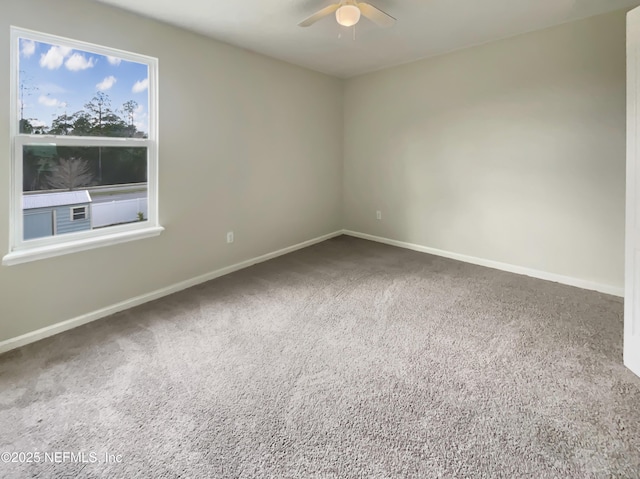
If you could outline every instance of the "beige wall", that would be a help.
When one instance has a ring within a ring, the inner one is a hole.
[[[625,117],[625,29],[622,11],[342,81],[305,70],[85,0],[40,0],[24,0],[0,6],[0,65],[9,65],[9,24],[159,57],[160,65],[160,219],[166,231],[159,237],[8,267],[0,267],[0,342],[344,227],[348,229],[617,287],[623,284]],[[9,170],[8,115],[0,115],[0,178],[4,178],[0,203],[0,255],[8,251]],[[9,74],[0,75],[0,111],[9,112]],[[226,230],[235,230],[236,242],[230,246],[224,242]],[[383,221],[375,220],[375,210],[383,211]]]
[[[625,108],[625,12],[613,13],[350,79],[345,86],[345,134],[344,167],[345,228],[356,231],[621,288],[624,277]],[[376,221],[375,210],[383,211],[383,221]]]
[[[0,111],[9,112],[9,24],[158,57],[160,74],[160,220],[166,231],[159,237],[8,267],[0,267],[0,341],[11,338],[247,259],[341,229],[342,179],[342,81],[232,47],[209,39],[85,0],[23,0],[3,2],[0,8],[0,94]],[[5,112],[0,119],[0,256],[8,251],[9,174],[9,118]],[[235,244],[227,245],[224,238],[227,230],[235,231]]]

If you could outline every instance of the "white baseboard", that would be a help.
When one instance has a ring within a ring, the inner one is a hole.
[[[321,242],[343,234],[341,230],[315,238],[223,268],[141,295],[95,311],[64,321],[0,342],[0,354],[71,329],[96,320],[171,294],[251,266]]]
[[[624,288],[592,282],[572,277],[532,269],[524,267],[480,258],[424,246],[348,230],[344,230],[343,234],[359,238],[426,253],[474,264],[549,281],[560,283],[585,289],[592,290],[620,297],[624,297]]]
[[[596,283],[580,279],[479,258],[386,238],[348,230],[340,230],[226,267],[117,303],[113,305],[12,338],[0,342],[0,354],[88,323],[157,299],[248,267],[344,234],[351,236],[399,247],[505,271],[604,293],[624,297],[624,289],[609,285]]]

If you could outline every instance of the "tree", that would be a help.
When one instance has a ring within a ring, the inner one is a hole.
[[[19,122],[19,129],[20,133],[25,134],[30,134],[34,132],[34,128],[29,119],[25,119],[21,118]]]
[[[89,103],[85,104],[85,108],[91,113],[95,116],[93,117],[91,133],[98,136],[102,136],[103,116],[114,113],[109,109],[110,103],[110,99],[108,95],[103,92],[97,92],[96,94]],[[102,182],[102,151],[101,147],[98,147],[98,178],[99,182]]]
[[[127,119],[129,122],[129,126],[134,126],[135,112],[138,107],[138,103],[134,100],[129,100],[123,104],[123,110],[127,115]]]
[[[71,134],[75,136],[87,136],[91,134],[92,126],[92,121],[91,116],[87,113],[82,110],[77,112],[72,115],[73,120]]]
[[[74,130],[74,125],[76,120],[75,115],[62,114],[60,115],[52,121],[51,129],[49,130],[49,134],[60,135],[67,135]]]
[[[23,148],[23,191],[30,191],[41,190],[47,188],[47,176],[52,172],[55,167],[56,163],[54,159],[57,155],[57,150],[56,146],[46,145],[25,145]]]
[[[123,137],[128,136],[128,131],[129,127],[121,117],[114,113],[110,112],[103,116],[103,124],[101,130],[101,136],[114,137]]]
[[[21,70],[19,73],[20,77],[20,86],[19,84],[20,92],[20,121],[23,122],[24,118],[25,96],[30,96],[33,92],[38,90],[38,87],[33,86],[28,83],[29,78],[25,78],[25,71]],[[21,133],[26,133],[28,132],[23,132],[21,129]]]
[[[87,162],[79,158],[71,157],[67,159],[61,157],[58,164],[47,177],[47,183],[50,188],[57,189],[67,189],[70,191],[77,188],[91,185],[95,179]]]
[[[139,106],[136,101],[130,100],[124,103],[121,110],[111,110],[109,96],[102,92],[98,92],[84,108],[70,115],[62,114],[53,119],[49,133],[56,135],[89,136],[146,138],[145,133],[137,131],[135,124],[135,113]],[[147,180],[147,147],[126,148],[120,147],[65,146],[59,147],[57,157],[68,158],[80,158],[85,161],[93,174],[94,184],[115,184],[143,182]],[[42,172],[35,160],[30,165],[28,173],[30,181],[24,184],[32,185]]]
[[[138,103],[134,100],[129,100],[123,104],[123,110],[126,115],[126,119],[128,123],[126,127],[126,136],[131,137],[135,137],[137,132],[136,127],[134,123],[135,117],[135,113],[138,107]]]
[[[97,92],[90,102],[84,105],[85,109],[89,112],[93,114],[92,124],[94,132],[99,135],[102,128],[103,118],[105,115],[114,113],[109,108],[111,102],[109,96],[103,92]]]
[[[46,125],[42,124],[37,125],[33,126],[33,133],[38,134],[45,134],[46,132]]]
[[[37,168],[33,182],[31,186],[31,190],[37,190],[41,189],[43,185],[48,183],[47,177],[50,173],[56,167],[52,164],[52,160],[49,158],[39,158],[37,161]]]

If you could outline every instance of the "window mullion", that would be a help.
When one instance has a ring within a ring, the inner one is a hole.
[[[37,144],[47,144],[63,146],[85,146],[89,147],[93,146],[124,147],[148,147],[153,141],[148,139],[124,138],[67,136],[39,135],[27,135],[21,134],[16,136],[16,144],[24,145]]]

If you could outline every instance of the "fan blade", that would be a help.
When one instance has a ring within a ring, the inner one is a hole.
[[[364,16],[379,26],[386,27],[392,26],[396,22],[395,18],[377,8],[367,3],[357,3],[357,6],[360,10],[363,16]]]
[[[322,18],[329,15],[337,10],[340,6],[339,2],[338,4],[333,4],[326,7],[317,12],[309,17],[298,24],[298,26],[303,27],[307,27],[311,25]]]

